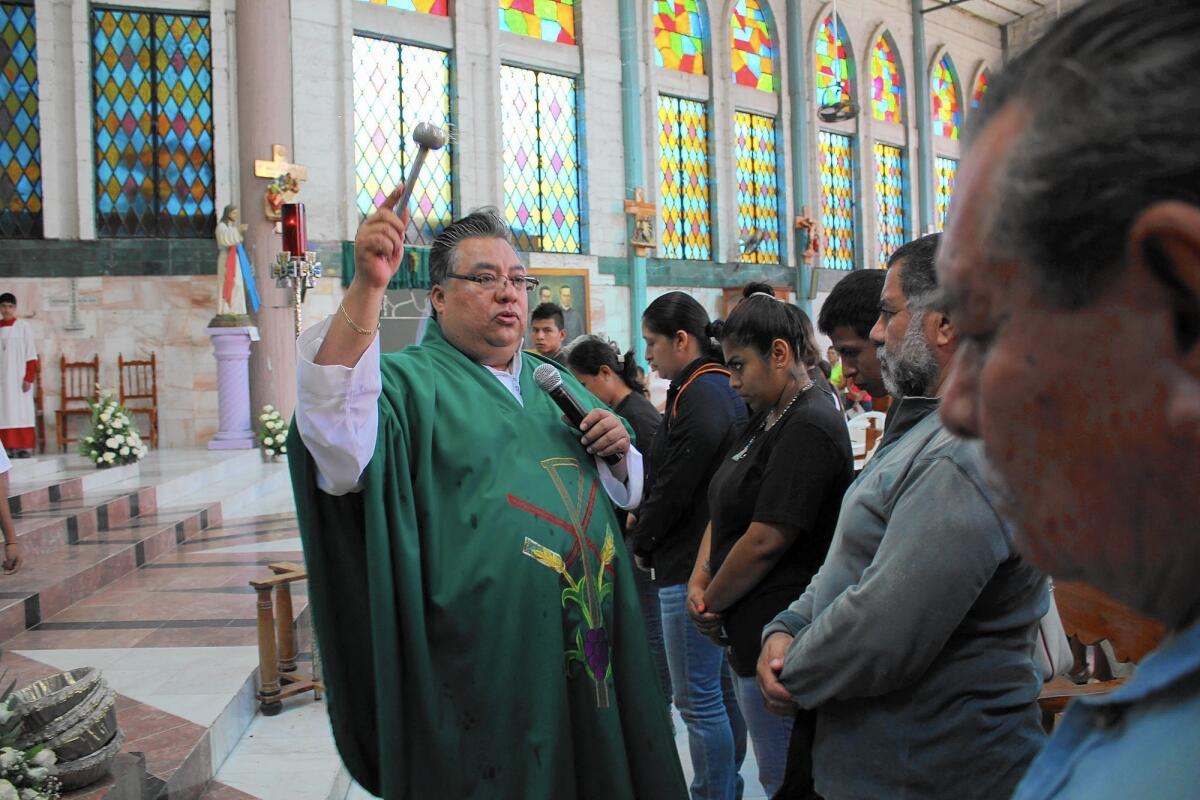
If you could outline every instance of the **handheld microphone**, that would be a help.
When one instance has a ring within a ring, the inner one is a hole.
[[[534,379],[540,388],[547,392],[551,398],[555,402],[571,424],[578,428],[586,414],[575,398],[566,390],[559,372],[552,364],[543,364],[534,369]],[[624,459],[624,454],[618,453],[601,457],[611,466],[619,463]]]

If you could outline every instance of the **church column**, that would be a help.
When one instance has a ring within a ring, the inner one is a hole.
[[[620,0],[619,9],[620,43],[622,67],[622,114],[626,200],[640,200],[636,191],[644,187],[645,173],[643,162],[643,149],[641,107],[640,63],[638,42],[639,30],[637,22],[638,14],[635,0]],[[638,361],[646,367],[640,347],[636,346],[641,334],[641,316],[647,304],[647,260],[632,243],[637,219],[631,216],[627,223],[626,247],[630,268],[630,280],[631,348],[638,353]]]
[[[255,161],[272,159],[272,145],[279,144],[293,151],[293,127],[290,0],[238,0],[236,14],[237,130],[238,138],[241,219],[248,227],[244,235],[244,246],[254,267],[255,281],[263,303],[253,318],[262,339],[253,346],[250,359],[251,400],[256,413],[265,404],[274,404],[286,420],[291,416],[295,403],[294,311],[291,305],[291,290],[276,288],[270,273],[282,241],[264,212],[264,191],[268,181],[255,176]]]
[[[919,219],[918,237],[932,230],[934,216],[933,157],[929,87],[929,67],[926,47],[923,5],[921,0],[912,0],[913,47],[914,51],[912,69],[914,90],[916,102],[916,118],[918,134],[918,170]]]
[[[789,102],[791,111],[789,137],[791,142],[793,169],[793,215],[798,218],[803,215],[807,206],[809,215],[814,213],[810,203],[809,187],[809,144],[811,140],[808,120],[806,59],[808,55],[804,45],[803,23],[799,2],[787,2],[787,57]],[[796,269],[796,304],[812,317],[812,283],[815,278],[813,266],[805,261],[803,254],[809,248],[811,232],[806,229],[794,227],[789,219],[788,226],[795,229],[794,254]]]

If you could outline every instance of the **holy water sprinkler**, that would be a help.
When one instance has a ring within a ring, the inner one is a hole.
[[[409,174],[402,185],[403,189],[399,197],[392,203],[385,201],[382,207],[394,209],[403,218],[407,211],[409,202],[427,154],[432,150],[440,150],[447,144],[449,137],[447,130],[427,122],[421,122],[415,128],[412,137],[413,141],[418,144],[418,150],[414,158]],[[393,200],[389,196],[388,201]]]

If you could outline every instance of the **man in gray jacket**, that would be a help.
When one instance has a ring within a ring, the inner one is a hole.
[[[1038,622],[1049,606],[1045,578],[1016,554],[1010,529],[1002,522],[985,487],[979,446],[955,438],[944,428],[937,413],[942,381],[959,340],[948,317],[927,307],[936,290],[935,256],[937,234],[906,244],[892,256],[880,303],[880,317],[871,333],[890,394],[904,398],[892,414],[880,448],[847,493],[827,560],[801,597],[767,626],[757,674],[768,705],[781,713],[794,713],[796,705],[818,713],[811,756],[815,790],[827,800],[846,798],[1008,798],[1043,741],[1036,701],[1042,679],[1032,657]]]

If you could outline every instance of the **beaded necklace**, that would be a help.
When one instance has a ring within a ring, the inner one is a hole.
[[[763,422],[753,434],[742,449],[732,457],[732,461],[741,461],[748,453],[749,449],[757,438],[759,434],[769,429],[767,426],[770,416],[769,412],[764,418]],[[810,381],[807,385],[797,391],[788,403],[776,418],[771,427],[773,427],[779,423],[788,412],[799,397],[814,387],[814,382]]]

